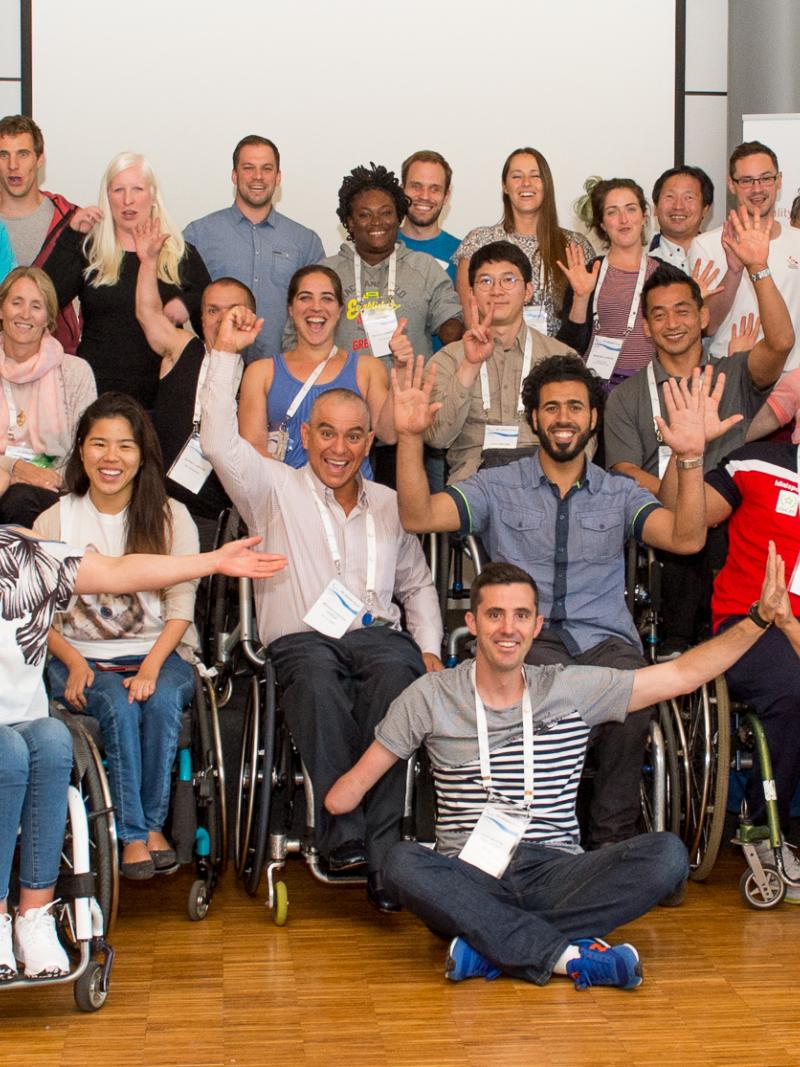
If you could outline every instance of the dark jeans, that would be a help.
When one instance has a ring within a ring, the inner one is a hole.
[[[772,627],[725,673],[733,697],[751,706],[758,716],[764,729],[769,749],[776,788],[779,815],[784,834],[789,828],[791,802],[800,778],[800,659],[780,629]],[[748,806],[755,822],[762,821],[765,812],[762,779],[756,753],[746,790]],[[719,628],[719,633],[735,624],[743,615],[727,619]]]
[[[593,849],[630,838],[637,833],[640,810],[639,786],[652,709],[644,709],[627,716],[623,723],[611,722],[595,726],[590,733],[589,743],[596,765],[586,845]],[[558,635],[553,630],[542,630],[525,660],[533,665],[562,664],[604,666],[622,669],[636,669],[647,664],[637,648],[620,638],[609,638],[576,657],[571,656]]]
[[[547,981],[559,956],[576,938],[603,937],[617,927],[638,918],[676,889],[689,875],[686,849],[676,836],[664,832],[637,836],[606,849],[577,855],[533,844],[522,843],[500,880],[459,859],[447,857],[413,842],[400,842],[390,851],[383,868],[384,884],[394,900],[420,917],[435,933],[448,938],[459,936],[499,968],[512,975],[540,985]]]
[[[336,780],[356,762],[374,739],[375,726],[384,716],[392,700],[425,671],[420,651],[409,635],[383,627],[368,627],[349,632],[337,641],[314,632],[286,635],[271,643],[269,651],[282,692],[281,704],[290,730],[314,785],[314,812],[318,847],[323,855],[349,840],[365,840],[369,870],[378,871],[389,847],[399,840],[404,798],[406,766],[401,760],[368,792],[361,809],[332,818],[323,807],[324,797]]]
[[[711,595],[714,575],[724,564],[727,548],[727,532],[725,527],[709,528],[706,545],[701,552],[690,555],[678,555],[660,551],[655,554],[662,565],[659,637],[680,639],[691,646],[706,637],[709,629]]]
[[[370,457],[374,481],[396,489],[396,462],[397,446],[378,444],[373,447]],[[430,492],[434,493],[445,491],[447,475],[446,451],[425,445],[424,450],[424,461]]]

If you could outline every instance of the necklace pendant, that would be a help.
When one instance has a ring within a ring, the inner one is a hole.
[[[20,427],[24,426],[26,419],[26,415],[24,411],[19,411],[16,417],[16,424]]]

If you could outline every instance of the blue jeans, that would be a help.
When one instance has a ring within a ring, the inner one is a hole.
[[[103,734],[109,781],[116,812],[119,837],[123,843],[147,839],[149,830],[162,830],[168,814],[171,770],[175,757],[183,710],[190,701],[194,691],[193,668],[173,652],[161,667],[155,692],[147,701],[128,703],[128,690],[121,683],[130,675],[98,670],[94,660],[87,661],[95,674],[94,684],[85,691],[87,702],[86,713],[97,719]],[[48,662],[47,672],[52,698],[63,701],[68,671],[61,661],[53,657]],[[132,675],[144,657],[121,657],[107,662],[132,665]]]
[[[393,847],[383,865],[384,886],[395,901],[418,915],[434,932],[447,938],[459,936],[504,972],[537,984],[545,984],[562,952],[577,938],[603,937],[618,926],[638,918],[673,891],[688,877],[688,856],[681,840],[669,833],[652,833],[635,837],[593,852],[573,854],[535,844],[521,843],[502,878],[497,879],[463,861],[434,852],[414,842],[403,841]]]
[[[44,717],[12,725],[0,725],[0,901],[7,898],[11,866],[18,832],[21,826],[20,884],[27,889],[44,889],[54,885],[57,879],[66,821],[67,795],[72,763],[72,739],[65,724],[56,719]]]

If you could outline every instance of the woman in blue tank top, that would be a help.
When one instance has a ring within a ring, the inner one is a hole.
[[[312,265],[301,268],[292,276],[288,291],[288,310],[297,334],[297,347],[280,355],[251,363],[246,369],[242,381],[239,409],[240,434],[265,456],[280,460],[296,468],[304,466],[307,457],[301,441],[300,426],[307,420],[315,399],[321,394],[332,389],[346,388],[362,396],[368,405],[372,424],[380,440],[390,444],[395,441],[388,390],[388,375],[381,361],[369,355],[336,348],[334,336],[344,303],[340,279],[334,271],[324,266]],[[372,476],[366,459],[361,471],[367,478]]]

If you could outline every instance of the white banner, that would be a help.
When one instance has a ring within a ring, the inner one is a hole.
[[[800,193],[800,114],[765,114],[761,115],[744,115],[742,120],[743,140],[747,142],[756,140],[771,148],[777,155],[783,177],[782,186],[776,205],[776,218],[788,220],[793,199]]]

